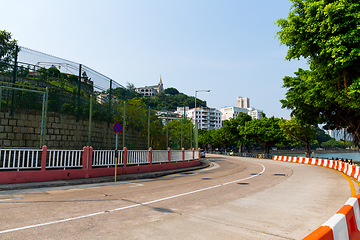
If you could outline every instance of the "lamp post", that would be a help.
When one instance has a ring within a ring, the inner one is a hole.
[[[196,90],[195,93],[195,148],[197,151],[198,147],[198,130],[197,117],[196,102],[197,96],[197,92],[210,92],[210,90]]]

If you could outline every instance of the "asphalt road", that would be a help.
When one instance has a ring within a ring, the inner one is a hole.
[[[0,239],[301,239],[318,227],[338,211],[351,195],[350,186],[347,180],[338,172],[322,167],[267,160],[207,155],[212,167],[197,171],[176,174],[155,179],[148,179],[110,183],[50,188],[4,191],[0,192]]]

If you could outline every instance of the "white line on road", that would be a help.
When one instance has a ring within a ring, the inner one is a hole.
[[[0,201],[8,201],[22,199],[20,198],[14,198],[10,199],[0,199]]]
[[[33,228],[60,223],[76,220],[90,217],[111,212],[113,212],[132,208],[140,206],[148,205],[154,203],[163,201],[183,196],[200,192],[216,188],[230,184],[242,181],[253,178],[262,174],[265,170],[265,166],[260,163],[256,163],[263,167],[262,171],[260,173],[241,179],[217,185],[214,186],[201,189],[180,194],[168,197],[155,200],[143,203],[136,204],[128,206],[100,212],[95,213],[76,217],[64,219],[61,220],[44,223],[33,225],[17,228],[0,231],[0,234]]]

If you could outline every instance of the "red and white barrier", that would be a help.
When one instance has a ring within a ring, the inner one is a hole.
[[[304,238],[303,240],[360,240],[360,194],[356,196],[349,198],[343,207],[332,217],[321,226],[313,232]],[[353,177],[360,182],[360,167],[352,165],[336,160],[319,159],[315,158],[293,157],[276,156],[274,155],[272,160],[283,161],[287,161],[288,158],[292,159],[291,163],[292,162],[322,166],[334,169],[342,172],[351,177]]]

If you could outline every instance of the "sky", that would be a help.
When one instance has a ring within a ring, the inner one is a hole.
[[[0,0],[1,11],[0,18],[0,29],[12,33],[12,38],[18,40],[18,45],[85,65],[125,86],[130,82],[137,87],[157,84],[161,76],[165,88],[173,87],[190,96],[195,96],[195,91],[209,89],[210,93],[202,92],[197,93],[198,98],[207,101],[208,107],[219,109],[226,106],[236,106],[237,96],[249,97],[251,107],[262,110],[268,116],[289,118],[290,110],[282,109],[279,100],[285,98],[286,89],[282,88],[284,76],[293,76],[299,68],[308,69],[305,59],[285,61],[287,47],[280,44],[276,34],[280,29],[275,23],[278,18],[287,18],[292,2],[287,0],[121,0],[64,0],[60,1],[48,0]]]

